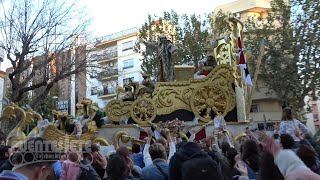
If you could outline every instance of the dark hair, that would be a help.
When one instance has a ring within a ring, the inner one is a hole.
[[[95,144],[87,144],[82,147],[82,152],[84,157],[91,156],[90,153],[97,152],[99,151],[99,146]]]
[[[130,152],[128,148],[124,146],[119,147],[116,151],[116,154],[123,156],[125,159],[126,163],[128,163],[128,161],[127,157],[130,157]]]
[[[226,153],[226,158],[228,159],[230,166],[230,167],[234,167],[235,163],[236,165],[235,158],[235,157],[238,153],[236,149],[231,147],[231,149],[230,147]]]
[[[281,134],[280,137],[280,141],[282,145],[283,149],[292,149],[294,147],[295,143],[295,142],[292,136],[288,134]]]
[[[242,157],[243,161],[245,161],[254,172],[258,172],[259,168],[259,148],[257,144],[254,140],[249,139],[244,142],[242,146]]]
[[[166,159],[166,151],[163,145],[159,143],[155,143],[151,145],[149,149],[149,152],[152,160],[159,159]]]
[[[282,116],[282,120],[292,120],[293,118],[293,112],[291,108],[287,107],[283,109],[282,112],[283,113]]]
[[[296,153],[299,157],[306,165],[308,167],[311,169],[315,164],[316,166],[316,160],[317,156],[316,152],[315,152],[309,147],[305,145],[301,145],[298,149]]]
[[[140,153],[141,151],[141,146],[138,144],[132,144],[132,152],[135,153]]]
[[[129,172],[129,169],[127,165],[125,157],[121,156],[123,155],[116,154],[111,156],[110,156],[108,160],[108,165],[106,169],[107,174],[109,179],[112,180],[125,180]]]
[[[307,141],[312,140],[313,140],[312,137],[312,136],[309,132],[304,135],[304,139],[309,140]]]
[[[221,143],[221,150],[224,155],[226,155],[226,153],[230,148],[230,146],[228,142],[224,141]]]
[[[274,159],[273,155],[269,152],[264,152],[261,157],[260,162],[259,176],[259,180],[271,180],[269,179],[276,180],[283,180],[284,178],[283,176],[276,165],[275,166]]]
[[[160,131],[160,135],[163,136],[159,138],[159,139],[163,137],[165,139],[167,139],[167,136],[164,130],[163,129]]]
[[[12,147],[10,146],[4,145],[0,145],[0,158],[5,158],[6,154],[7,152],[8,154],[8,150]]]
[[[99,150],[99,146],[96,144],[91,144],[91,151],[94,152],[98,152]]]
[[[0,141],[5,141],[6,140],[6,136],[1,130],[0,132]]]

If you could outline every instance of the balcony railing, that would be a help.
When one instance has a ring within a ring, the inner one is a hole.
[[[108,69],[108,70],[101,72],[98,74],[97,78],[100,79],[112,76],[118,75],[118,69]]]
[[[135,27],[128,29],[118,32],[105,36],[95,39],[98,41],[107,41],[118,38],[119,37],[120,37],[130,34],[135,33],[139,31],[139,28],[138,27]]]
[[[112,94],[116,94],[116,89],[114,88],[104,88],[104,90],[98,92],[98,96],[108,95]]]
[[[94,60],[99,62],[100,61],[106,60],[118,57],[118,52],[116,51],[110,51],[112,52],[107,52],[100,55],[94,54],[92,54],[90,58]]]

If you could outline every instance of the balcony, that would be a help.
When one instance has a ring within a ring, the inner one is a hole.
[[[113,77],[117,77],[118,75],[118,69],[109,69],[107,70],[102,72],[98,74],[97,79],[102,80],[108,79]]]
[[[113,88],[105,87],[103,91],[99,91],[98,94],[98,98],[103,99],[107,98],[111,98],[115,96],[116,96],[116,88]]]
[[[106,60],[114,59],[118,57],[118,52],[116,51],[110,51],[112,52],[107,52],[99,55],[95,54],[94,54],[90,57],[95,61],[100,62]]]

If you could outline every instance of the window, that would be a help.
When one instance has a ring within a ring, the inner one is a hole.
[[[131,78],[127,78],[123,79],[123,85],[127,84],[131,84],[129,83],[134,81],[134,77],[129,77]]]
[[[250,113],[251,112],[259,112],[259,110],[258,105],[251,105]]]
[[[128,59],[130,60],[125,60],[123,63],[123,69],[128,69],[134,67],[134,63],[133,59]]]
[[[98,94],[98,90],[97,87],[91,87],[91,95],[95,95]]]
[[[111,94],[115,94],[116,93],[116,89],[114,87],[110,87],[106,86],[103,88],[103,94],[106,95]]]
[[[133,41],[129,41],[122,44],[122,51],[124,51],[128,50],[133,49],[134,44]]]
[[[97,78],[98,73],[96,69],[92,69],[90,74],[90,78]]]

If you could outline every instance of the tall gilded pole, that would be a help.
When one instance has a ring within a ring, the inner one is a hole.
[[[232,67],[234,72],[235,84],[236,99],[237,113],[238,122],[245,122],[248,118],[246,115],[246,104],[245,102],[247,94],[245,90],[246,88],[243,75],[244,75],[243,71],[244,70],[239,67],[238,44],[238,35],[242,40],[242,35],[243,25],[240,21],[239,19],[235,18],[233,14],[229,13],[228,15],[229,27],[230,32],[229,35],[231,47],[231,54],[232,62],[230,63]]]

